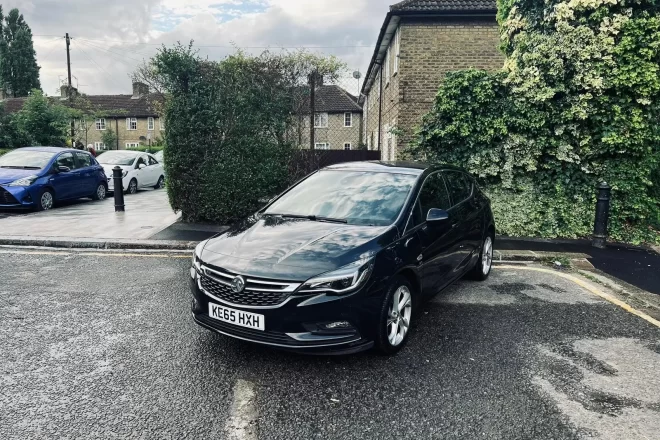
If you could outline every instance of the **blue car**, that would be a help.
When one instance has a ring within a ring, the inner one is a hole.
[[[90,197],[95,200],[105,199],[107,191],[107,180],[103,169],[91,154],[84,151],[52,147],[27,147],[14,150],[0,157],[0,208],[28,208],[41,211],[51,209],[57,201]]]

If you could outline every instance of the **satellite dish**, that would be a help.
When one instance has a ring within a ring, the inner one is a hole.
[[[353,73],[353,77],[356,79],[360,79],[361,77],[361,73],[358,71],[354,71]]]

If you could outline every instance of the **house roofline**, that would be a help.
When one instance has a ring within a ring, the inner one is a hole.
[[[459,10],[427,11],[406,11],[390,10],[387,14],[380,30],[376,44],[360,94],[366,96],[371,89],[376,77],[374,70],[375,65],[381,66],[387,49],[402,17],[493,17],[498,13],[496,8],[491,10]]]

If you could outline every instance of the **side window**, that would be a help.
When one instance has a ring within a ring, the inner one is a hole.
[[[447,186],[453,202],[452,206],[460,203],[469,198],[472,192],[472,180],[462,172],[454,171],[449,171],[444,173],[447,181]]]
[[[57,167],[63,166],[67,167],[72,170],[75,169],[75,164],[73,155],[74,154],[66,152],[68,153],[63,153],[58,156],[56,163]]]
[[[140,156],[137,161],[135,166],[136,170],[142,164],[144,164],[146,166],[148,163],[148,161],[145,156]]]
[[[78,169],[79,168],[89,167],[92,166],[92,160],[90,155],[85,153],[75,153],[78,165]]]
[[[409,223],[408,228],[412,228],[425,222],[428,212],[431,208],[444,209],[449,209],[451,205],[444,179],[440,173],[436,173],[427,177],[419,194],[417,201],[414,206]]]
[[[429,176],[425,182],[421,191],[419,197],[423,218],[425,220],[429,210],[433,208],[448,210],[451,206],[451,205],[444,179],[440,173],[436,173]]]
[[[150,156],[148,156],[149,162],[148,164],[151,165],[157,165],[158,163],[156,159]]]

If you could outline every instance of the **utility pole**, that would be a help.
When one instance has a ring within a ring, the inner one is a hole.
[[[316,78],[318,74],[315,69],[310,75],[310,80],[309,78],[310,86],[310,150],[315,150],[315,96]]]
[[[67,95],[70,105],[72,102],[73,97],[72,88],[72,79],[70,57],[70,38],[67,32],[65,36],[66,43],[67,65],[68,74]],[[72,148],[75,148],[75,133],[74,120],[72,119],[70,123],[71,145]]]

